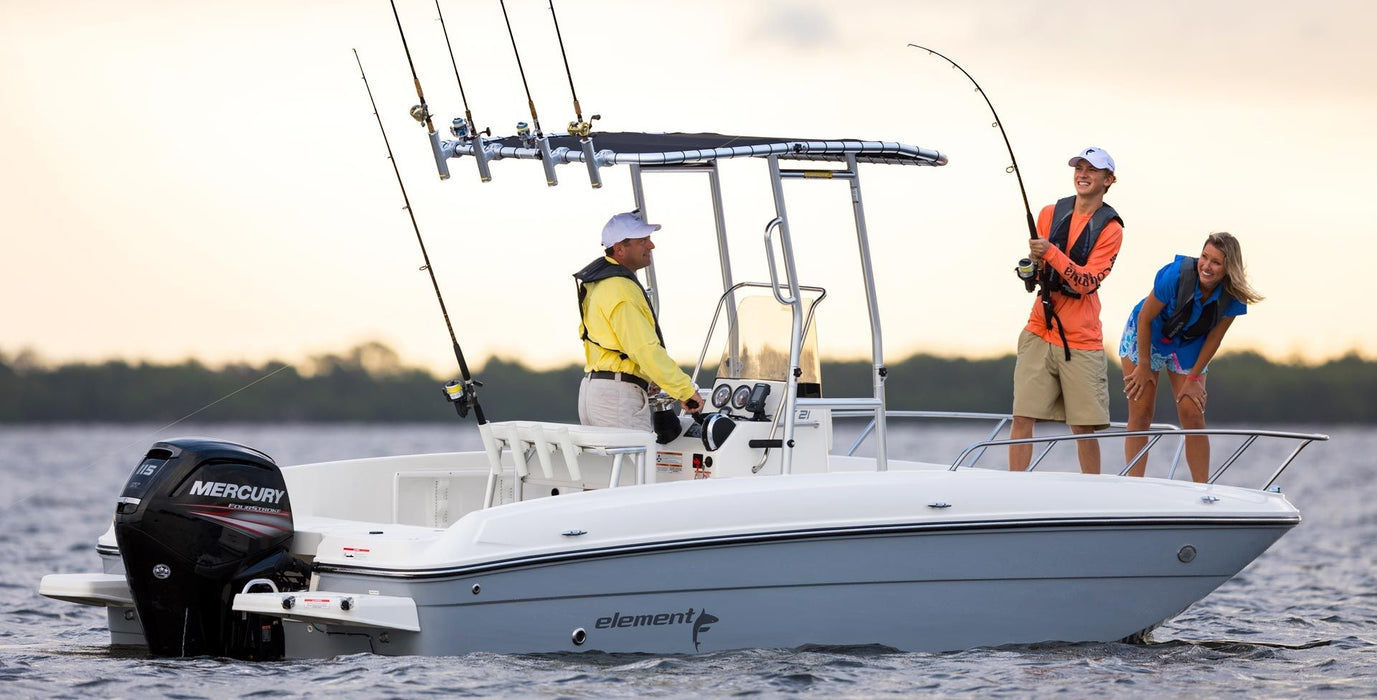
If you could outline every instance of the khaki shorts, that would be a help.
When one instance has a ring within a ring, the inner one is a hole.
[[[1103,350],[1085,350],[1071,349],[1071,361],[1066,361],[1063,347],[1048,342],[1025,329],[1020,335],[1014,377],[1013,415],[1062,422],[1074,426],[1090,426],[1097,430],[1109,426],[1109,407],[1106,356]]]

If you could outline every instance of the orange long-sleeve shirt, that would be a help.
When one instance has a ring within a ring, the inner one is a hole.
[[[1063,277],[1071,288],[1082,294],[1081,298],[1073,298],[1055,292],[1051,295],[1055,314],[1064,326],[1067,344],[1071,349],[1100,350],[1104,347],[1102,325],[1100,320],[1101,304],[1099,295],[1088,293],[1109,275],[1122,244],[1123,228],[1117,221],[1109,221],[1101,233],[1084,266],[1076,265],[1065,252],[1052,245],[1041,261]],[[1025,328],[1053,345],[1062,346],[1056,322],[1049,329],[1045,321],[1040,297],[1034,304]],[[1073,248],[1091,217],[1073,213],[1070,221],[1067,248]],[[1041,209],[1037,225],[1038,236],[1045,239],[1049,237],[1055,204]]]

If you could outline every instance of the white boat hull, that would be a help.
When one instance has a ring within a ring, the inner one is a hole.
[[[387,655],[581,651],[675,653],[811,645],[881,645],[902,650],[938,651],[1007,644],[1116,641],[1152,629],[1226,583],[1301,519],[1280,493],[1153,479],[902,466],[908,469],[688,481],[587,491],[471,510],[446,527],[344,520],[321,514],[337,504],[384,496],[365,475],[373,471],[414,474],[430,469],[447,483],[480,484],[458,465],[475,457],[430,455],[284,468],[294,493],[326,474],[342,476],[333,500],[301,498],[292,553],[314,563],[310,591],[240,592],[232,609],[281,618],[288,659],[368,652]],[[122,644],[137,640],[138,620],[109,577],[120,573],[109,533],[102,540],[106,575],[57,575],[46,578],[41,592],[60,599],[110,606],[112,632]]]
[[[591,555],[560,563],[531,563],[439,578],[390,578],[358,573],[322,573],[319,586],[330,591],[368,591],[415,600],[421,621],[421,632],[349,628],[349,650],[389,654],[449,655],[473,652],[549,652],[591,650],[614,652],[689,653],[744,648],[877,644],[904,650],[936,651],[1043,641],[1113,641],[1133,635],[1172,617],[1228,580],[1288,530],[1291,524],[1170,524],[1106,522],[1097,524],[1054,523],[1013,527],[918,528],[907,532],[802,533],[750,542],[678,542],[635,553]],[[287,626],[289,657],[343,654],[330,625],[301,623]],[[1180,562],[1177,553],[1188,544],[1198,553],[1192,562]]]

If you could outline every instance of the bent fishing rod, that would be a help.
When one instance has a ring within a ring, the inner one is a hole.
[[[993,126],[999,129],[1012,163],[1005,172],[1013,172],[1016,176],[1025,210],[1027,226],[1031,241],[1038,238],[1036,223],[1031,211],[1026,191],[1012,147],[998,115],[992,103],[983,89],[969,73],[952,59],[934,50],[927,47],[909,43],[910,47],[921,49],[944,60],[965,75],[985,101],[994,118]],[[1055,320],[1067,361],[1071,358],[1063,325],[1055,311],[1051,296],[1051,291],[1043,280],[1039,279],[1034,262],[1028,258],[1022,258],[1015,270],[1020,279],[1024,282],[1026,291],[1031,292],[1041,284],[1039,293],[1044,312],[1044,319],[1049,329]]]
[[[984,90],[978,83],[964,68],[948,57],[932,49],[909,42],[908,46],[924,50],[946,61],[969,79],[988,106],[994,118],[993,126],[999,129],[1011,161],[1011,165],[1007,168],[1005,172],[1013,172],[1016,176],[1025,209],[1026,217],[1030,238],[1034,239],[1038,237],[1035,220],[1032,215],[1023,181],[1012,147],[996,111]]]
[[[417,237],[424,263],[421,269],[427,271],[436,295],[460,370],[462,379],[449,381],[443,388],[447,399],[453,403],[460,418],[466,417],[469,410],[473,410],[478,424],[482,425],[488,422],[478,401],[477,390],[482,384],[472,378],[456,336],[420,231],[401,176],[361,62],[355,48],[354,53],[376,119],[404,201],[405,207]]]

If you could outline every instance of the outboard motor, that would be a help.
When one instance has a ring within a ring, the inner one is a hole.
[[[266,579],[280,590],[303,590],[309,581],[309,567],[289,554],[294,528],[286,485],[278,466],[264,453],[237,444],[198,438],[180,438],[155,443],[129,477],[116,508],[114,528],[126,575],[149,649],[154,656],[228,656],[245,659],[279,659],[285,654],[281,622],[276,618],[232,611],[232,599],[251,580]]]

